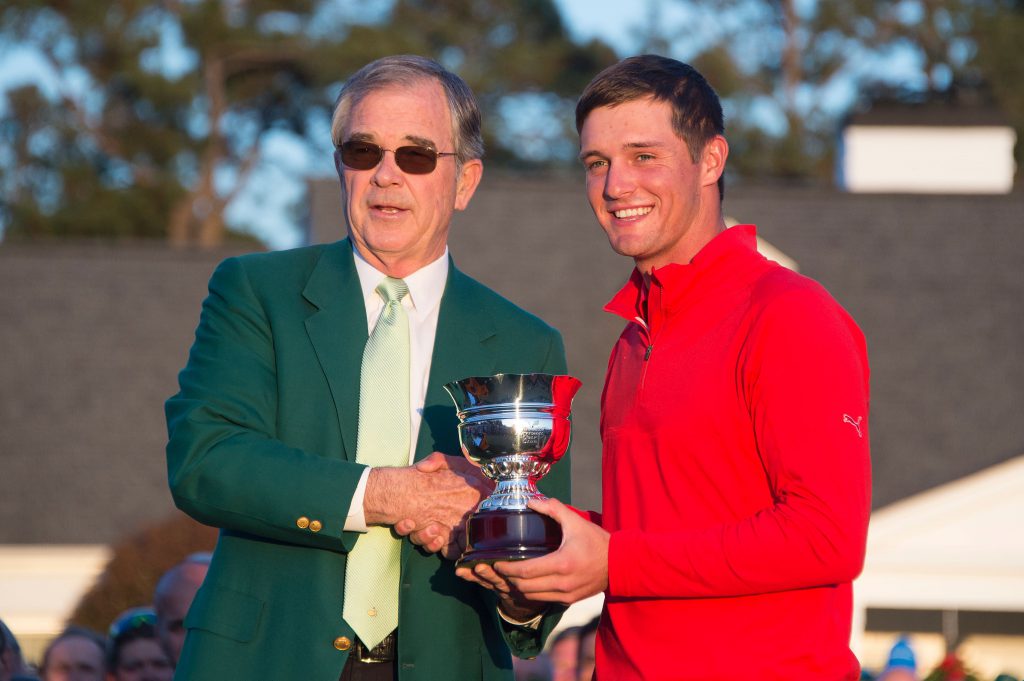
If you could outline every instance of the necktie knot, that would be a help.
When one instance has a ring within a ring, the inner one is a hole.
[[[404,280],[390,277],[385,277],[375,290],[382,296],[386,304],[394,302],[399,302],[408,294],[409,290]]]

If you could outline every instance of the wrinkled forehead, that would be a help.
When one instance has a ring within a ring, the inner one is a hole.
[[[343,126],[344,139],[361,139],[367,141],[378,141],[377,137],[384,134],[419,143],[428,140],[449,150],[455,139],[454,119],[444,89],[436,80],[424,78],[407,85],[392,84],[379,87],[365,93],[351,108]]]

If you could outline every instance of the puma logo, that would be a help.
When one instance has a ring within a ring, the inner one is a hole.
[[[853,426],[856,431],[859,438],[863,438],[861,426],[861,422],[863,421],[863,416],[860,416],[855,419],[847,414],[843,414],[843,422],[848,423]]]

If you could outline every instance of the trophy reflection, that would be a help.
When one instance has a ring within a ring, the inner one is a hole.
[[[582,383],[572,376],[541,374],[498,374],[490,377],[469,377],[443,386],[455,402],[460,422],[458,428],[462,453],[497,485],[480,504],[467,523],[467,547],[456,564],[470,567],[480,562],[491,563],[500,560],[519,560],[541,556],[558,549],[562,537],[561,528],[556,521],[528,508],[529,499],[545,499],[535,485],[566,452],[571,436],[570,412],[572,400]]]

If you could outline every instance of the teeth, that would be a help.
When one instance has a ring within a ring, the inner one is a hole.
[[[614,211],[615,218],[621,218],[642,216],[651,212],[653,208],[649,206],[645,207],[637,208],[631,208],[622,210]]]

